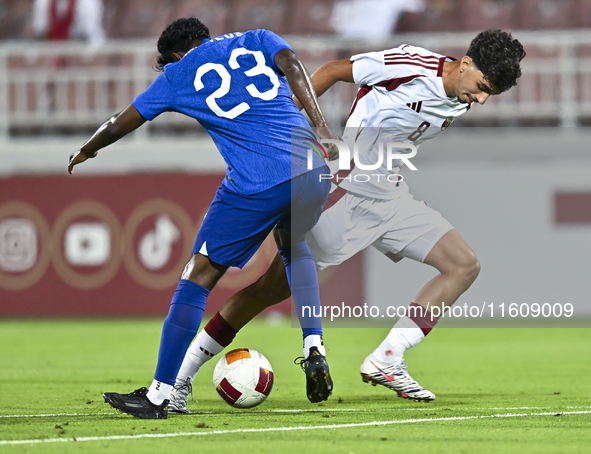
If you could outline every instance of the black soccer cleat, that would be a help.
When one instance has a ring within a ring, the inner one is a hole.
[[[316,347],[311,347],[309,356],[305,360],[302,356],[293,361],[295,364],[299,364],[306,375],[306,386],[307,396],[310,402],[315,403],[326,401],[332,393],[333,387],[333,383],[325,356],[320,353]]]
[[[167,419],[168,413],[168,408],[169,400],[164,400],[161,405],[154,405],[147,397],[148,388],[143,387],[128,394],[110,393],[103,393],[104,401],[112,407],[124,413],[143,419]]]

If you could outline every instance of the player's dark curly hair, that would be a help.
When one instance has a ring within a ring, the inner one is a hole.
[[[176,61],[172,54],[179,51],[188,52],[191,48],[191,43],[197,39],[205,39],[210,38],[210,31],[203,23],[196,18],[191,17],[189,18],[181,18],[168,25],[161,35],[158,40],[157,47],[159,54],[157,57],[157,64],[154,68],[158,71],[162,71],[165,65]]]
[[[506,91],[517,84],[516,80],[522,75],[520,64],[521,60],[525,57],[526,53],[522,45],[517,39],[513,39],[510,33],[497,29],[490,29],[482,32],[473,39],[466,54],[467,56],[471,57],[477,69],[482,72],[486,80],[492,87],[494,91],[500,93]]]

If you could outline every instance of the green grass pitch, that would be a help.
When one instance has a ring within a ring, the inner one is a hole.
[[[172,415],[165,421],[141,420],[117,413],[102,401],[102,391],[128,392],[151,383],[160,335],[161,320],[0,321],[0,452],[102,453],[239,452],[270,453],[284,452],[353,453],[387,452],[408,453],[485,453],[496,452],[541,453],[591,452],[591,329],[435,329],[421,345],[406,355],[410,373],[424,386],[437,394],[435,402],[421,403],[403,400],[387,389],[362,383],[358,367],[389,330],[374,328],[329,329],[324,332],[335,390],[328,402],[310,405],[305,396],[305,376],[292,360],[301,354],[301,334],[284,322],[274,324],[258,319],[239,333],[232,347],[250,347],[263,353],[275,368],[275,386],[266,403],[251,410],[232,409],[217,396],[211,380],[216,360],[208,362],[194,382],[194,402],[188,401],[192,415]]]

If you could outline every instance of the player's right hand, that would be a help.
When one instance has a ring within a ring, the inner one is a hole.
[[[85,154],[79,149],[70,156],[68,166],[68,173],[71,174],[73,173],[73,168],[74,166],[87,160],[88,159],[96,157],[97,153],[96,151],[93,156],[90,156],[90,157]]]

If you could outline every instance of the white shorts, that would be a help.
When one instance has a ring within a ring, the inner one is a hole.
[[[395,262],[407,257],[422,263],[432,248],[443,235],[454,228],[439,212],[431,208],[424,202],[415,200],[405,187],[400,196],[391,200],[385,200],[362,197],[348,192],[335,204],[323,212],[317,224],[306,236],[318,270],[339,264],[371,245]]]

